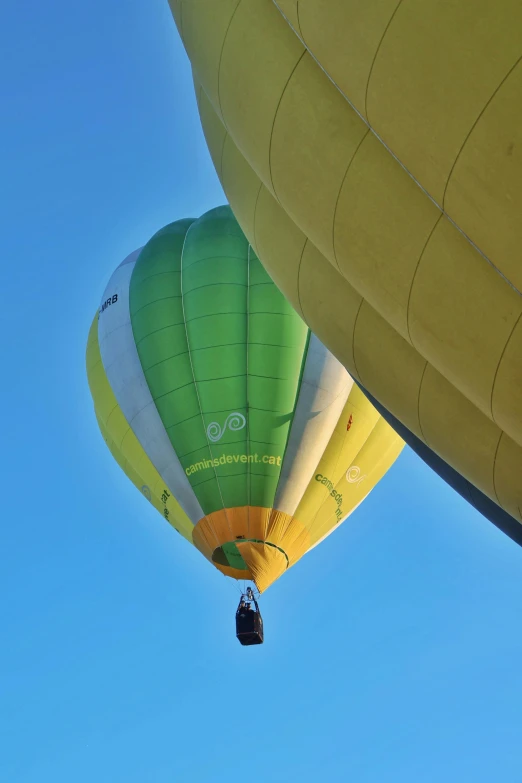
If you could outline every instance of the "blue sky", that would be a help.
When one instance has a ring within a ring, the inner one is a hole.
[[[2,508],[0,532],[0,780],[10,783],[218,783],[245,778],[259,782],[453,783],[521,780],[522,680],[522,550],[471,509],[408,450],[349,521],[275,585],[262,600],[267,639],[263,647],[244,649],[235,640],[233,622],[238,591],[172,531],[126,480],[108,454],[95,425],[83,364],[89,324],[110,273],[123,257],[171,220],[199,214],[225,201],[200,131],[188,65],[164,0],[93,0],[89,2],[5,3],[0,31],[3,264],[2,269]]]

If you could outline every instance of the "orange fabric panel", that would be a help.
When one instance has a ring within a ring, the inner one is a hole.
[[[256,584],[260,592],[265,589],[283,573],[286,568],[302,557],[310,546],[310,535],[300,522],[291,516],[274,509],[244,506],[219,510],[201,519],[194,528],[193,535],[194,544],[223,574],[238,579],[252,579]],[[214,550],[230,542],[235,542],[249,569],[244,571],[221,565],[212,561],[212,554]],[[274,546],[252,543],[251,539],[272,544]]]

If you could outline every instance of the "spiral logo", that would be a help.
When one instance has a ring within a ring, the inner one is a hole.
[[[234,412],[229,414],[224,423],[222,429],[218,422],[211,422],[207,428],[207,437],[212,442],[218,442],[223,436],[227,428],[231,431],[238,431],[246,426],[246,419],[244,415],[238,412]]]
[[[147,485],[143,485],[141,488],[141,490],[144,496],[150,501],[151,501],[151,493],[150,489]]]
[[[346,479],[348,483],[359,483],[363,481],[367,477],[366,474],[361,476],[361,469],[357,466],[351,466],[346,473]]]

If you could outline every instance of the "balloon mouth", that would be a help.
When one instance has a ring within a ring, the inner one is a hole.
[[[247,543],[260,544],[268,547],[272,547],[282,553],[286,559],[287,567],[289,567],[290,563],[288,556],[282,548],[270,542],[264,540],[253,538],[242,538],[235,541],[227,542],[214,550],[212,554],[212,561],[217,565],[245,572],[245,578],[251,577],[250,570],[239,549],[238,545]]]
[[[310,546],[310,533],[294,516],[269,507],[242,506],[225,508],[210,513],[199,521],[193,529],[193,541],[195,545],[215,567],[228,577],[240,580],[252,580],[260,592],[264,591],[304,554]]]
[[[266,540],[240,537],[235,541],[229,541],[216,548],[212,554],[212,560],[214,564],[222,573],[233,578],[253,581],[260,593],[264,591],[290,567],[290,561],[288,555],[282,548]]]

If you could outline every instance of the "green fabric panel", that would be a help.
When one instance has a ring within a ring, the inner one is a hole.
[[[206,515],[224,507],[255,505],[272,508],[299,388],[307,341],[308,329],[272,282],[247,242],[228,206],[212,210],[196,221],[179,221],[158,232],[143,249],[136,264],[130,284],[130,305],[133,333],[145,377],[165,429]]]
[[[251,248],[250,250],[249,280],[248,392],[250,453],[257,456],[257,460],[249,464],[250,475],[250,501],[253,506],[272,507],[281,471],[284,454],[299,390],[309,330],[273,283]]]
[[[239,551],[235,543],[233,542],[224,544],[218,551],[214,553],[214,560],[223,565],[231,567],[235,569],[248,571],[248,568]],[[220,558],[216,557],[217,552],[221,554]]]
[[[188,230],[195,221],[183,220],[169,225],[154,236],[143,249],[136,263],[130,283],[130,311],[134,337],[146,380],[166,431],[183,466],[182,454],[206,445],[187,343],[181,289],[181,257]],[[188,425],[190,421],[199,421],[199,437],[194,440],[192,430]]]
[[[183,302],[190,355],[204,425],[203,434],[207,445],[190,454],[187,468],[206,457],[213,462],[209,465],[188,476],[206,514],[221,508],[249,505],[247,463],[240,460],[248,455],[246,422],[247,418],[247,360],[246,353],[247,329],[248,243],[228,207],[212,210],[193,225],[187,237],[183,252],[182,275]]]

